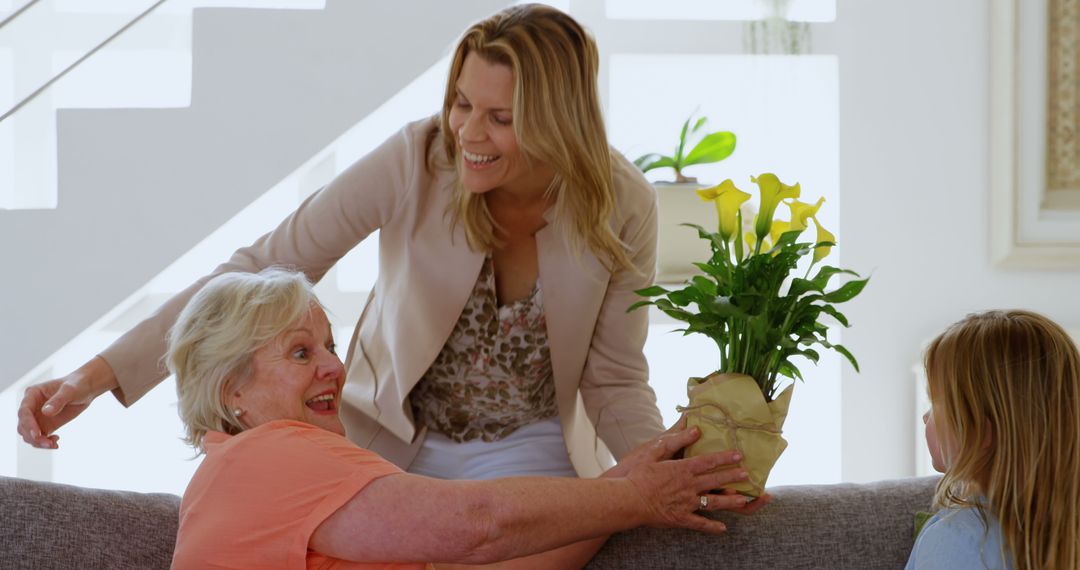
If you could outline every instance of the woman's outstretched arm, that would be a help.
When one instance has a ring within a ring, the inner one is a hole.
[[[708,496],[707,510],[741,508],[746,500],[738,495],[714,494],[710,491],[746,477],[743,470],[735,466],[737,453],[727,452],[682,460],[650,460],[671,438],[626,471],[625,476],[596,479],[511,478],[488,481],[443,481],[406,474],[387,476],[372,482],[317,528],[308,545],[322,554],[362,562],[380,561],[485,564],[543,553],[538,557],[513,562],[515,568],[525,568],[539,564],[584,565],[609,534],[638,526],[679,527],[717,534],[726,530],[722,523],[700,515],[700,496]],[[563,552],[544,552],[569,545]],[[696,434],[675,437],[695,438]]]

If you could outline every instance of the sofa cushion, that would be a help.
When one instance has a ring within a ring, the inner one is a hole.
[[[861,484],[815,485],[771,488],[774,501],[755,515],[747,517],[722,512],[715,516],[728,526],[728,532],[717,536],[682,530],[642,528],[614,535],[588,566],[590,570],[642,568],[657,569],[774,569],[817,568],[870,570],[903,568],[913,545],[915,513],[929,509],[938,476]]]
[[[149,494],[91,489],[0,476],[0,568],[63,569],[169,569],[178,523],[179,496],[167,494]]]

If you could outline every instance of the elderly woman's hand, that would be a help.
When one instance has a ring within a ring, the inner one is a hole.
[[[723,487],[727,484],[743,480],[747,477],[747,471],[734,465],[742,458],[736,451],[726,451],[682,460],[666,460],[654,463],[643,463],[630,470],[626,477],[635,487],[648,512],[646,525],[657,527],[681,527],[717,534],[725,531],[726,527],[722,522],[704,517],[698,512],[725,509],[739,509],[747,505],[747,498],[741,495],[712,491]]]
[[[613,467],[600,476],[605,478],[616,477],[624,477],[634,468],[641,465],[674,458],[678,452],[695,441],[700,437],[700,431],[696,428],[687,429],[685,417],[681,417],[679,421],[659,436],[643,444],[624,457]]]
[[[700,438],[700,432],[696,427],[687,429],[685,418],[681,419],[661,435],[642,445],[626,456],[616,465],[603,474],[603,478],[625,477],[636,468],[650,464],[654,464],[674,458],[680,451]],[[771,501],[772,495],[766,494],[754,499],[743,497],[743,502],[736,498],[736,491],[723,488],[717,496],[728,497],[723,501],[715,501],[709,498],[710,510],[726,510],[746,515],[755,513]]]

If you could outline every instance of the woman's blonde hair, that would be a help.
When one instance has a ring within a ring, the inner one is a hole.
[[[205,451],[203,441],[208,430],[235,434],[244,428],[225,403],[224,395],[249,378],[253,353],[304,316],[318,302],[310,283],[302,273],[271,267],[259,273],[228,273],[215,277],[196,293],[182,311],[168,334],[167,367],[176,377],[180,416],[186,427],[185,441],[201,452]]]
[[[1026,311],[1012,310],[972,314],[949,328],[929,345],[924,361],[935,420],[945,433],[950,434],[954,449],[936,495],[938,505],[977,507],[986,518],[988,509],[1000,524],[1005,548],[1011,555],[1014,569],[1080,569],[1080,356],[1074,343],[1061,327],[1041,315]],[[984,494],[988,504],[981,506],[976,497]]]
[[[457,138],[449,123],[450,112],[457,97],[456,85],[467,55],[475,54],[490,63],[508,65],[513,73],[512,125],[518,144],[526,160],[543,162],[556,172],[550,192],[555,197],[553,226],[566,236],[575,252],[587,246],[611,269],[633,267],[625,246],[611,229],[610,218],[615,209],[611,151],[607,141],[597,87],[599,56],[594,39],[570,16],[554,8],[538,4],[525,4],[510,7],[468,28],[455,48],[449,73],[439,129],[447,158],[459,169]],[[468,191],[461,185],[459,177],[450,214],[454,223],[462,222],[470,246],[478,250],[490,250],[498,245],[495,223],[482,196]]]

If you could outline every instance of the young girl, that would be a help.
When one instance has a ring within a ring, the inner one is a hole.
[[[931,343],[924,358],[932,407],[924,417],[927,443],[936,469],[943,473],[934,502],[943,508],[926,523],[909,558],[907,569],[950,568],[1080,569],[1080,357],[1076,346],[1060,326],[1032,312],[1013,310],[973,314],[953,325]]]

